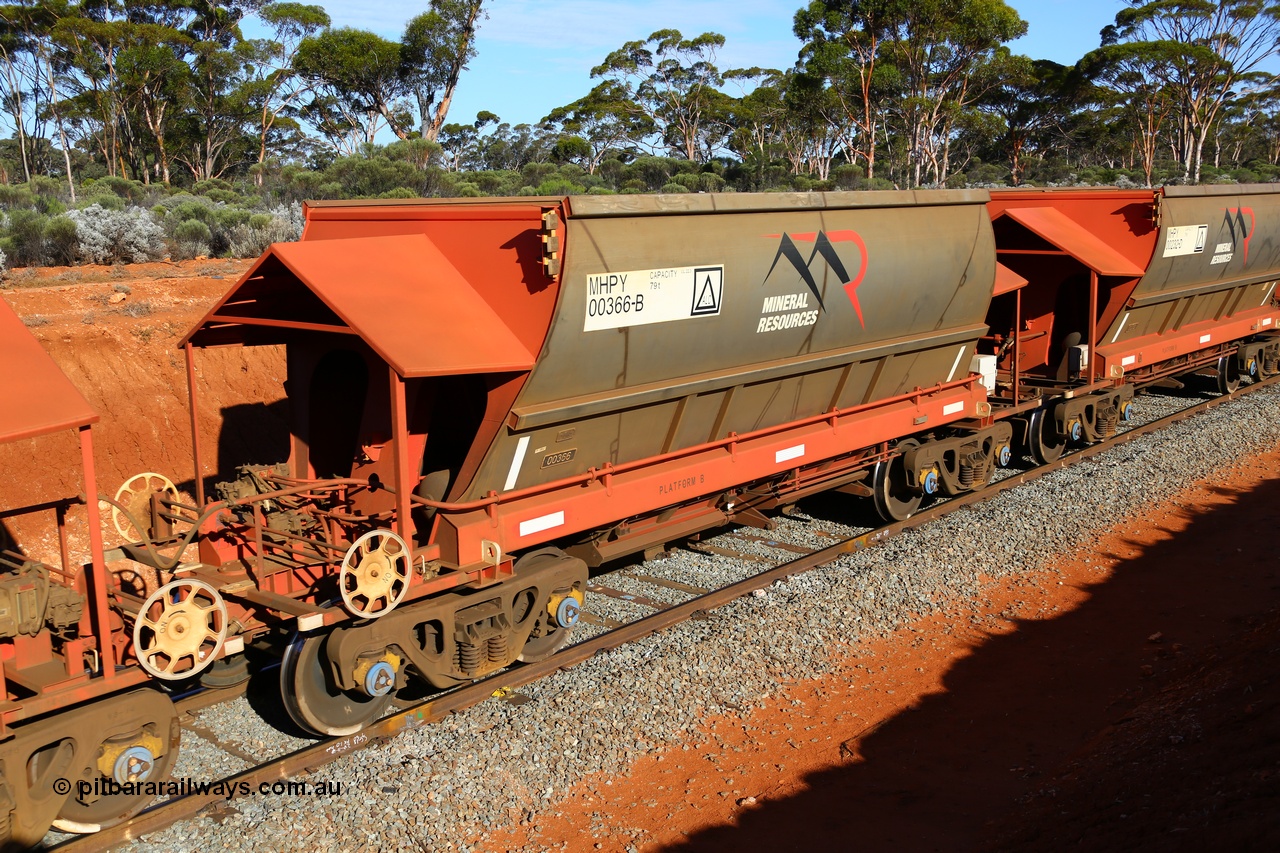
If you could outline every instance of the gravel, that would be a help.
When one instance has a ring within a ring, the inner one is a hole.
[[[530,700],[519,705],[497,699],[338,760],[304,779],[341,783],[342,793],[325,796],[257,796],[235,799],[212,816],[185,822],[128,845],[136,851],[325,849],[446,850],[485,849],[485,833],[492,828],[538,823],[575,784],[594,772],[606,786],[642,754],[691,748],[692,736],[711,714],[748,711],[795,679],[850,673],[840,655],[861,638],[879,635],[925,614],[947,611],[980,591],[980,576],[998,578],[1044,568],[1063,555],[1090,548],[1099,530],[1106,530],[1243,457],[1275,446],[1280,437],[1280,389],[1267,389],[951,515],[877,547],[775,585],[652,637],[611,651],[520,690]],[[682,549],[668,558],[632,566],[597,580],[610,588],[666,601],[680,600],[682,594],[635,579],[640,574],[708,587],[730,583],[764,567]],[[806,503],[768,535],[775,540],[818,549],[856,531],[863,516],[851,499],[823,497]],[[239,704],[203,711],[199,723],[243,749],[284,750],[305,743],[266,724]],[[588,598],[589,612],[622,620],[653,611],[635,603],[598,595]],[[225,761],[203,755],[207,745],[187,738],[183,747],[199,753],[181,765],[213,777],[225,771]],[[1186,405],[1189,394],[1140,397],[1142,417],[1155,417]],[[785,558],[793,555],[728,533],[709,542],[738,551]]]

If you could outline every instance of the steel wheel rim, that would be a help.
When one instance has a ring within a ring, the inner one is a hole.
[[[881,518],[890,522],[906,520],[918,510],[925,496],[910,488],[907,482],[904,456],[900,454],[877,463],[873,471],[874,499],[876,509]],[[915,441],[905,442],[898,444],[899,449],[904,450],[919,446]]]
[[[280,671],[282,701],[291,719],[303,729],[321,736],[342,736],[354,734],[382,715],[394,696],[394,691],[382,697],[370,697],[355,691],[343,691],[331,683],[324,648],[329,634],[298,634],[291,639],[282,659]]]

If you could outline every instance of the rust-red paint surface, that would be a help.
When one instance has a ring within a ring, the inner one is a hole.
[[[1145,264],[1135,263],[1109,243],[1056,208],[1057,207],[1017,207],[1008,209],[1004,213],[1050,243],[1077,259],[1087,267],[1101,275],[1128,277],[1139,277],[1145,273]]]
[[[264,325],[281,335],[318,330],[355,332],[403,378],[529,370],[536,358],[471,283],[428,238],[420,234],[311,241],[274,245],[210,312],[187,338],[195,345],[260,343]]]
[[[1023,288],[1028,284],[1028,280],[1001,263],[997,263],[993,296],[997,296]]]
[[[0,300],[0,423],[0,442],[14,441],[87,425],[98,421],[97,414],[5,302]]]

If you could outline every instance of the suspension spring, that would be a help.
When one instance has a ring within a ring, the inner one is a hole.
[[[499,664],[507,662],[508,657],[508,637],[504,634],[490,637],[487,642],[487,653],[489,662]]]
[[[479,644],[469,643],[458,643],[458,658],[459,668],[465,673],[469,675],[474,673],[479,668],[482,657],[482,652]]]

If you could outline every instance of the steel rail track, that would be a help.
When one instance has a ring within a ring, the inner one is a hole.
[[[1066,455],[1056,461],[1005,478],[976,491],[937,503],[900,522],[892,523],[842,541],[625,624],[560,651],[545,661],[514,667],[397,712],[370,725],[355,736],[327,739],[221,780],[228,787],[246,782],[251,789],[315,770],[347,754],[391,740],[401,732],[441,720],[494,696],[572,667],[596,655],[653,634],[783,580],[833,562],[845,554],[865,550],[961,508],[974,505],[1047,474],[1078,464],[1099,454],[1246,395],[1280,383],[1279,374],[1178,411]],[[63,853],[100,852],[195,816],[206,807],[236,799],[214,791],[206,794],[195,793],[152,806],[128,821],[92,834],[75,837],[48,848]],[[232,688],[218,700],[231,697]]]

